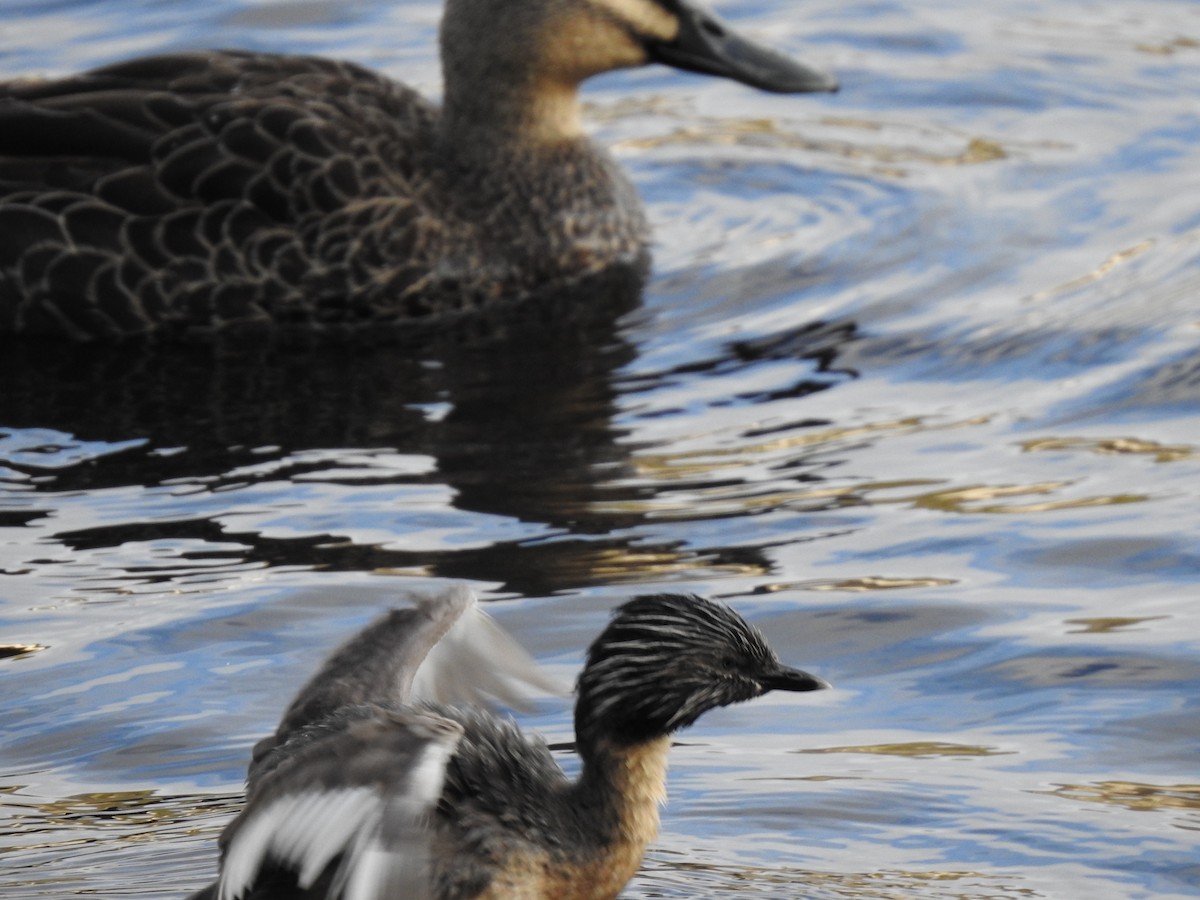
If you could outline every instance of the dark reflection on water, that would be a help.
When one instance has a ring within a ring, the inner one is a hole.
[[[98,525],[56,529],[55,540],[75,554],[153,540],[195,545],[185,559],[267,566],[313,566],[329,572],[416,568],[428,575],[497,581],[508,591],[536,595],[608,579],[655,556],[665,566],[680,553],[670,542],[647,548],[632,530],[646,521],[647,488],[619,482],[632,471],[627,430],[613,422],[617,399],[669,384],[752,371],[781,361],[803,361],[803,376],[786,385],[736,394],[729,403],[748,404],[805,397],[854,376],[836,365],[841,347],[856,337],[854,323],[809,323],[763,338],[728,342],[716,355],[663,371],[621,374],[636,352],[616,328],[622,312],[637,305],[637,280],[591,285],[555,303],[588,307],[595,314],[521,323],[508,335],[451,335],[414,344],[404,333],[366,345],[357,339],[262,341],[251,336],[212,344],[97,347],[13,346],[0,363],[8,389],[0,399],[0,418],[15,438],[26,425],[56,432],[6,455],[13,474],[34,489],[26,504],[46,490],[57,496],[143,485],[148,500],[161,489],[171,497],[148,521],[117,512]],[[464,547],[406,549],[403,530],[439,524],[434,510],[427,521],[397,523],[393,541],[366,545],[339,532],[337,518],[297,526],[309,533],[286,538],[240,527],[216,496],[252,494],[255,503],[290,505],[278,485],[331,484],[368,494],[388,487],[445,486],[455,510],[531,523],[508,541],[500,534]],[[752,548],[728,547],[710,554],[710,566],[767,570],[770,565]],[[391,451],[428,459],[399,475],[370,467],[374,454]],[[689,489],[711,489],[743,481],[707,477],[688,480]],[[9,512],[15,526],[38,517],[35,509]],[[787,424],[787,430],[828,425],[826,419]],[[151,565],[127,570],[154,583]],[[767,440],[775,428],[746,433]]]
[[[139,484],[175,493],[171,516],[158,521],[119,521],[55,534],[68,550],[80,551],[150,539],[214,544],[233,539],[244,562],[358,571],[412,565],[449,577],[518,578],[523,566],[513,566],[503,543],[470,551],[410,554],[401,549],[356,545],[334,531],[280,540],[208,518],[214,494],[235,496],[257,486],[314,479],[372,491],[386,485],[447,485],[457,509],[541,523],[546,534],[568,527],[600,535],[621,524],[589,515],[598,474],[620,468],[626,455],[611,420],[614,400],[613,374],[634,352],[615,330],[618,315],[637,299],[637,281],[592,286],[560,302],[588,304],[598,315],[519,328],[512,337],[443,336],[439,343],[421,342],[419,353],[404,334],[366,346],[361,340],[266,342],[250,337],[205,346],[11,347],[3,361],[0,419],[10,425],[58,429],[67,443],[94,442],[120,449],[99,453],[85,465],[61,464],[63,448],[49,444],[7,456],[11,470],[58,494],[113,489]],[[390,450],[430,459],[401,476],[363,466],[330,467],[340,448],[352,448],[369,463],[373,452]],[[511,586],[524,594],[556,589],[551,582]],[[571,544],[555,543],[539,552],[572,556]],[[189,514],[188,492],[195,490],[206,499]],[[572,568],[565,560],[546,559],[547,572]],[[36,512],[21,511],[14,524]]]

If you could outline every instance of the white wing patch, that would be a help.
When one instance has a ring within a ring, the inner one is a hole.
[[[297,871],[300,887],[309,887],[332,860],[348,849],[362,829],[372,829],[377,825],[383,800],[370,787],[353,788],[288,795],[279,798],[252,816],[238,834],[235,842],[228,848],[222,870],[218,900],[235,900],[252,887],[264,863],[272,862]]]
[[[246,820],[225,852],[217,900],[237,900],[253,887],[264,868],[283,868],[295,872],[300,889],[310,888],[335,859],[342,857],[333,881],[334,895],[342,894],[346,900],[391,900],[396,897],[426,900],[433,897],[428,865],[430,834],[425,820],[442,792],[446,765],[458,738],[427,742],[410,766],[401,766],[394,782],[320,788],[315,785],[263,800],[246,811]]]
[[[412,699],[449,705],[482,705],[494,698],[516,709],[527,709],[532,698],[540,694],[566,695],[569,691],[539,667],[530,655],[489,615],[474,601],[429,652],[415,674],[412,685]]]
[[[433,890],[429,863],[430,841],[425,825],[427,814],[441,795],[447,762],[456,745],[456,741],[447,745],[439,742],[428,746],[409,773],[408,790],[405,794],[387,798],[377,826],[373,831],[362,831],[334,883],[334,894],[338,895],[341,884],[345,883],[345,900],[393,900],[400,897],[409,900],[433,900]]]

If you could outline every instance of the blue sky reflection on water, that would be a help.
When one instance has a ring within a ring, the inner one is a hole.
[[[633,591],[690,590],[725,598],[760,624],[785,659],[829,677],[837,688],[820,696],[776,697],[718,712],[679,738],[661,836],[625,897],[1018,898],[1121,900],[1200,897],[1200,618],[1194,601],[1200,521],[1200,233],[1200,11],[1185,0],[1023,3],[969,10],[944,0],[859,4],[729,0],[714,5],[740,26],[839,73],[845,89],[834,97],[782,98],[658,69],[612,75],[588,87],[589,122],[637,181],[656,227],[656,270],[640,306],[595,344],[400,360],[379,349],[332,356],[230,358],[199,352],[143,361],[99,354],[7,365],[0,401],[0,624],[3,742],[0,788],[0,885],[6,898],[179,897],[214,871],[216,834],[237,808],[247,754],[324,651],[407,589],[461,578],[495,601],[495,615],[566,681],[611,607]],[[140,53],[210,46],[286,49],[355,58],[437,94],[436,2],[220,2],[198,9],[155,1],[7,3],[0,12],[0,76],[63,72]],[[551,702],[524,720],[559,745],[572,739],[568,704]]]

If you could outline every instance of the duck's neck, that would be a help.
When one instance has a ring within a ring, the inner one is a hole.
[[[559,146],[584,139],[577,87],[570,84],[518,82],[495,85],[485,92],[453,84],[447,85],[441,120],[441,135],[444,145],[460,152],[466,150],[493,157],[509,148],[520,148],[526,151]]]
[[[444,86],[441,134],[447,146],[459,150],[478,143],[481,154],[508,144],[525,147],[579,140],[583,136],[577,95],[580,82],[588,73],[565,63],[576,53],[569,33],[564,32],[551,4],[512,4],[511,13],[497,19],[493,12],[497,4],[448,0],[440,34]],[[567,61],[559,57],[568,52]]]

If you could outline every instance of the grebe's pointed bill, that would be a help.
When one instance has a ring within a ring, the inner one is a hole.
[[[680,69],[729,78],[769,92],[782,93],[833,92],[839,89],[838,81],[829,74],[795,61],[769,48],[741,36],[710,12],[688,0],[665,0],[664,4],[678,16],[680,30],[673,42],[652,41],[647,44],[647,52],[652,60]]]
[[[825,680],[804,671],[781,665],[778,670],[760,679],[765,689],[801,692],[829,689],[833,686]]]

